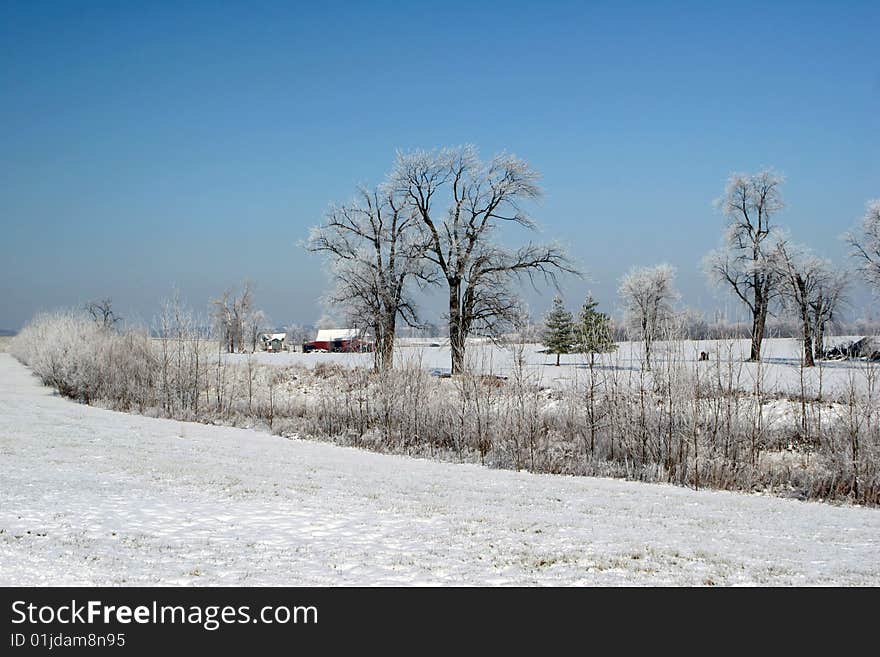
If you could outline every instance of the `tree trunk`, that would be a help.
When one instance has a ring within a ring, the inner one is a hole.
[[[465,351],[464,337],[461,331],[460,327],[450,325],[450,338],[452,374],[460,374],[464,371]]]
[[[821,320],[817,323],[814,344],[814,357],[816,360],[820,360],[824,358],[824,333],[825,323]]]
[[[394,354],[393,355],[394,347],[396,323],[395,318],[389,317],[385,323],[383,329],[384,333],[382,346],[383,350],[381,356],[381,370],[386,371],[393,368]]]
[[[384,365],[383,359],[385,351],[384,342],[384,336],[381,331],[379,324],[377,323],[374,328],[375,332],[373,358],[374,356],[374,371],[379,372],[383,371]]]
[[[798,303],[800,307],[800,316],[802,323],[803,337],[804,367],[813,367],[815,364],[813,356],[812,324],[809,312],[808,297],[806,283],[801,275],[798,273],[794,281],[798,291]]]
[[[815,363],[813,355],[813,349],[812,328],[809,316],[807,310],[802,310],[803,336],[804,362],[804,367],[813,367]]]
[[[753,362],[757,362],[761,360],[761,348],[765,330],[767,311],[767,303],[762,294],[756,291],[755,296],[755,311],[753,317],[750,354],[749,360]]]
[[[590,354],[590,376],[589,405],[588,410],[590,422],[590,454],[593,458],[595,450],[596,426],[595,403],[595,355],[592,351]]]
[[[461,281],[457,279],[449,279],[449,337],[451,353],[451,370],[453,375],[459,374],[464,371],[465,351],[465,344],[466,336],[463,329],[463,319],[461,313]]]
[[[393,355],[396,327],[397,314],[395,309],[394,311],[386,311],[385,313],[373,318],[372,327],[374,335],[374,372],[383,372],[393,368],[394,353]]]

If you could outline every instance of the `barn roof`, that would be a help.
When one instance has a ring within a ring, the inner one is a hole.
[[[357,339],[360,335],[360,331],[357,329],[350,328],[348,329],[323,329],[318,331],[315,341],[318,342],[341,340],[352,340]]]

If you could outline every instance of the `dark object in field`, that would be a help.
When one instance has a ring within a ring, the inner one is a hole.
[[[825,359],[833,360],[854,359],[859,359],[863,358],[875,362],[880,362],[880,340],[876,337],[864,337],[856,341],[840,345],[827,349],[824,354]]]
[[[707,361],[709,360],[709,356],[708,352],[704,351],[701,351],[699,357],[699,361]]]

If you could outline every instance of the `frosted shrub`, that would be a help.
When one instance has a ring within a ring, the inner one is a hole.
[[[136,410],[142,412],[158,403],[160,396],[160,362],[150,336],[145,330],[135,329],[120,331],[104,326],[81,314],[65,311],[37,315],[13,340],[10,351],[19,360],[30,367],[43,383],[54,388],[62,395],[88,404],[101,402],[120,410]]]
[[[101,382],[99,367],[99,353],[102,347],[102,329],[94,322],[82,316],[67,311],[39,315],[14,338],[10,350],[13,355],[30,367],[45,384],[54,388],[61,394],[88,403],[95,397]]]

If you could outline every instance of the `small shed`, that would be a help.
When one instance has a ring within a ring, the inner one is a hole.
[[[261,343],[264,351],[271,352],[280,352],[285,350],[286,346],[286,333],[266,333],[261,335]]]

